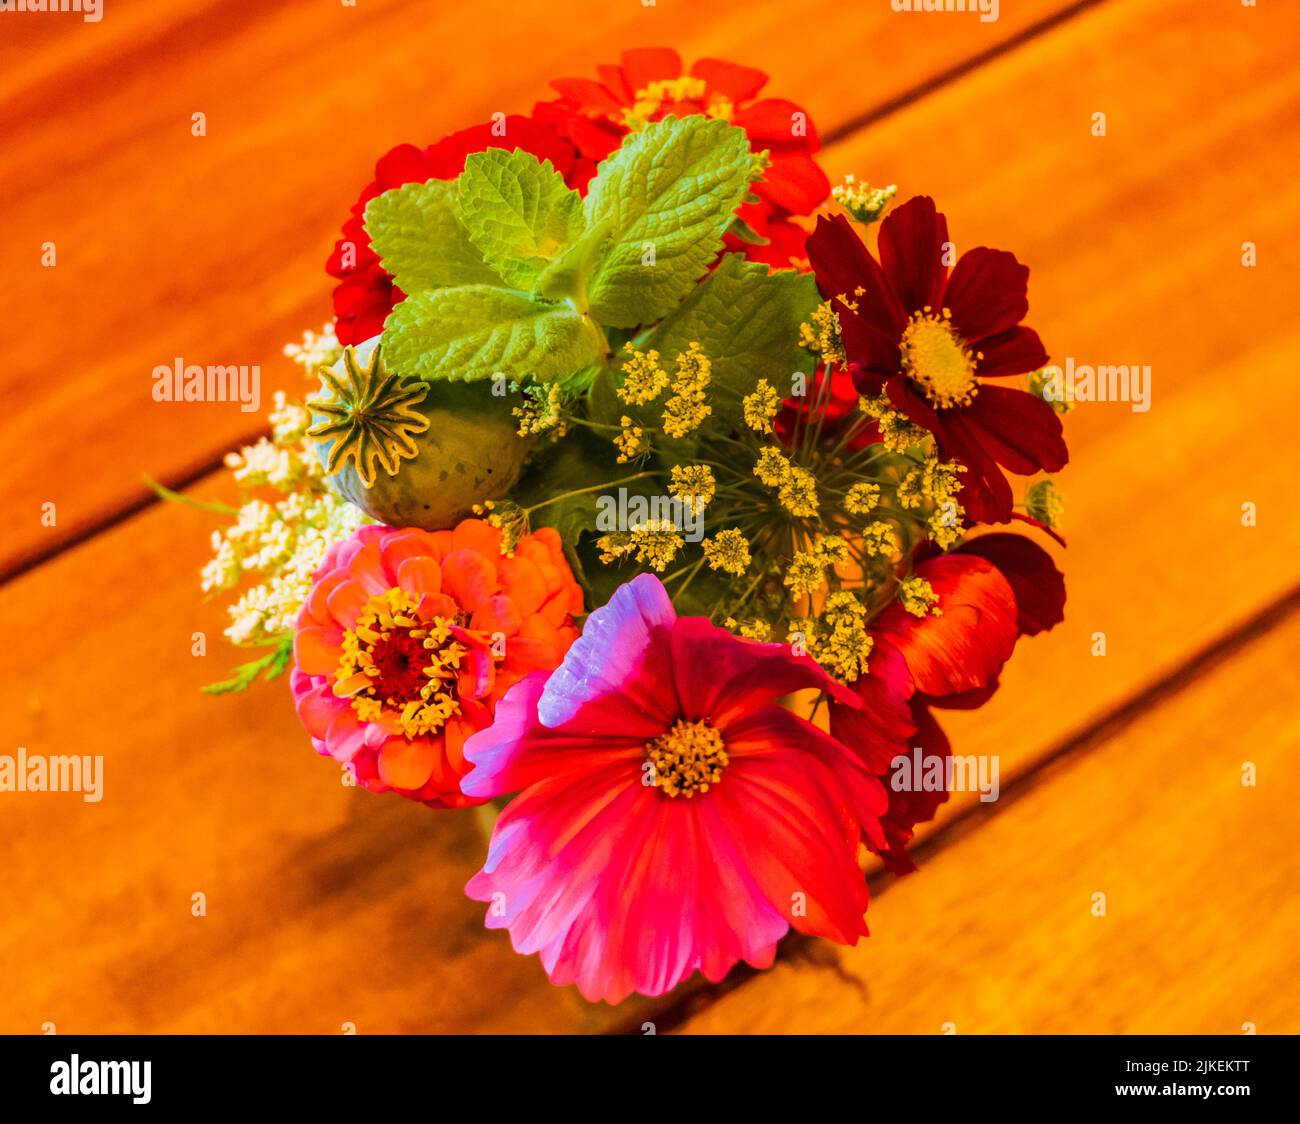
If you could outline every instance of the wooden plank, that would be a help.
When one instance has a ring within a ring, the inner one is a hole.
[[[1166,3],[1144,1],[1105,6],[860,134],[831,154],[835,172],[854,170],[874,182],[902,181],[901,193],[929,191],[946,211],[959,252],[978,243],[1010,249],[1031,266],[1030,318],[1058,362],[1151,365],[1150,411],[1109,403],[1080,404],[1065,420],[1072,464],[1057,477],[1066,499],[1067,551],[1053,550],[1068,579],[1067,620],[1052,633],[1021,643],[995,700],[979,711],[946,713],[943,725],[965,753],[1000,753],[1004,777],[1017,771],[1292,588],[1300,578],[1300,514],[1292,498],[1300,464],[1289,421],[1300,407],[1300,382],[1291,374],[1300,336],[1291,296],[1300,248],[1291,234],[1300,224],[1300,79],[1282,61],[1289,48],[1285,12],[1200,4],[1170,25]],[[1108,112],[1108,136],[1096,139],[1089,132],[1093,110]],[[1260,247],[1257,268],[1240,265],[1245,240]],[[1256,504],[1258,526],[1242,526],[1242,504]],[[941,821],[972,801],[959,795],[940,815]],[[1096,633],[1105,633],[1106,656],[1091,655]]]
[[[1300,862],[1290,829],[1300,794],[1300,612],[1293,612],[1270,633],[1100,745],[1065,761],[914,875],[892,886],[872,904],[873,934],[852,949],[819,954],[817,962],[780,963],[703,1011],[683,1028],[691,1032],[913,1033],[1002,1033],[1241,1033],[1249,1022],[1261,1033],[1297,1033],[1300,1024],[1290,983],[1300,975],[1300,901],[1294,893]],[[1244,764],[1256,768],[1257,786],[1243,786]],[[1095,915],[1094,894],[1105,894],[1104,916]]]
[[[0,954],[22,963],[44,950],[61,964],[59,979],[27,973],[0,1002],[0,1028],[38,1026],[55,1006],[86,1029],[214,1029],[223,1018],[243,1029],[331,1028],[348,1017],[371,1029],[598,1027],[626,1012],[588,1011],[572,993],[546,987],[534,960],[515,957],[458,892],[480,855],[467,819],[432,815],[336,787],[307,749],[282,691],[266,690],[241,704],[203,699],[193,689],[216,676],[218,613],[197,605],[193,575],[202,558],[203,517],[171,508],[152,511],[30,573],[7,590],[0,628],[26,640],[0,657],[11,743],[44,752],[99,745],[121,794],[91,809],[55,796],[19,808],[4,842],[14,856],[41,853],[41,869],[15,865],[0,933]],[[1088,184],[1069,189],[1082,156],[1068,144],[1056,155],[1064,186],[1037,155],[1071,115],[1053,101],[1045,124],[1021,114],[1033,142],[1006,147],[1004,164],[947,148],[953,121],[995,122],[1008,104],[1028,108],[1072,56],[1105,74],[1146,66],[1157,7],[1148,3],[1088,16],[900,116],[828,154],[833,167],[935,186],[959,238],[969,229],[1035,265],[1034,320],[1049,340],[1065,336],[1080,359],[1120,340],[1157,366],[1156,405],[1148,415],[1082,406],[1069,421],[1078,466],[1064,476],[1071,505],[1071,621],[1018,654],[1001,697],[978,717],[1001,736],[949,723],[967,753],[1002,749],[1007,774],[1024,767],[1068,730],[1100,712],[1286,587],[1296,538],[1284,480],[1268,463],[1243,463],[1242,449],[1282,445],[1287,407],[1298,405],[1281,358],[1294,339],[1280,289],[1295,254],[1281,239],[1298,211],[1293,179],[1277,178],[1277,137],[1294,117],[1294,89],[1282,83],[1279,36],[1230,34],[1206,19],[1188,15],[1220,58],[1213,78],[1246,84],[1240,109],[1226,103],[1193,125],[1184,123],[1186,94],[1130,89],[1121,105],[1146,124]],[[1243,196],[1233,222],[1260,232],[1261,266],[1244,281],[1218,262],[1242,239],[1204,221],[1204,200],[1230,180],[1268,179],[1268,196]],[[1172,264],[1141,245],[1077,233],[1081,216],[1120,228],[1181,237]],[[1176,199],[1141,152],[1161,128],[1171,135],[1181,179]],[[1094,661],[1086,647],[1097,613],[1113,637],[1109,657]],[[1244,488],[1267,516],[1251,531],[1234,522]],[[189,918],[189,893],[218,885],[209,917]],[[201,662],[187,655],[193,629],[207,630],[215,656]],[[1141,499],[1145,531],[1117,483],[1131,481]],[[1189,555],[1209,567],[1203,583],[1189,576]],[[128,917],[137,937],[95,919]],[[1213,291],[1223,314],[1205,317],[1205,291]],[[1142,608],[1120,616],[1117,588]],[[402,971],[401,952],[419,964],[414,984]],[[250,946],[263,950],[269,968],[250,968]],[[1246,375],[1268,395],[1235,391]],[[91,706],[86,706],[85,668],[95,668]],[[342,967],[364,963],[383,985]],[[983,195],[972,167],[995,177]],[[150,974],[132,968],[149,948]]]
[[[718,54],[770,69],[774,92],[802,103],[826,132],[1072,5],[1068,0],[1020,0],[992,25],[971,16],[927,22],[897,15],[887,5],[851,6],[819,0],[801,8],[797,31],[782,0],[703,5],[676,0],[610,6],[595,21],[579,2],[499,5],[490,18],[474,3],[426,5],[370,0],[352,7],[302,0],[255,6],[116,0],[101,24],[85,25],[75,16],[6,15],[0,47],[0,136],[6,137],[0,192],[6,203],[6,237],[0,240],[0,267],[10,280],[0,336],[0,391],[23,402],[21,414],[6,417],[0,488],[16,515],[0,551],[0,574],[75,537],[142,498],[141,471],[169,480],[186,478],[263,423],[234,404],[157,404],[149,397],[153,367],[175,360],[261,365],[264,403],[276,388],[297,388],[297,372],[278,358],[281,344],[329,317],[331,281],[321,269],[341,223],[379,155],[402,140],[426,143],[502,111],[527,111],[555,76],[589,73],[627,46],[671,42],[688,58]],[[871,53],[871,71],[827,63],[848,46]],[[207,136],[191,137],[191,113],[207,113]],[[58,504],[58,526],[41,525],[41,503]],[[58,266],[41,267],[45,242],[56,243]]]

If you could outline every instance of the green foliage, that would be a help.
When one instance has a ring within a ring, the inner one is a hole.
[[[499,372],[514,380],[529,374],[543,380],[577,371],[604,353],[606,346],[597,326],[568,303],[542,302],[518,291],[482,285],[473,285],[431,290],[411,295],[393,310],[385,325],[383,345],[386,361],[393,369],[425,379],[475,380],[489,378]]]
[[[791,270],[769,273],[764,265],[747,261],[738,254],[727,254],[712,273],[652,333],[646,346],[657,349],[665,361],[671,361],[695,340],[712,362],[712,391],[721,399],[715,409],[738,410],[740,398],[752,391],[758,378],[767,378],[772,385],[788,392],[791,375],[812,370],[815,357],[799,344],[798,325],[809,318],[820,299],[812,276]]]
[[[634,134],[601,165],[585,202],[588,224],[609,220],[613,238],[588,287],[591,312],[603,324],[625,328],[650,323],[667,314],[706,270],[720,248],[735,211],[747,194],[756,167],[745,132],[720,120],[693,116],[654,123]]]
[[[565,380],[570,386],[581,372],[595,374],[614,356],[609,332],[652,325],[679,306],[716,257],[727,229],[737,229],[735,214],[760,166],[743,131],[719,120],[695,116],[656,122],[636,132],[603,163],[584,203],[552,166],[521,150],[494,149],[471,155],[457,181],[404,185],[369,202],[365,226],[384,265],[407,296],[386,321],[383,344],[387,363],[397,372],[431,380],[475,380],[502,374],[511,379]]]
[[[477,248],[457,217],[455,184],[434,180],[421,184],[410,184],[387,192],[371,200],[365,210],[365,226],[384,269],[394,277],[399,288],[409,294],[445,287],[475,284],[501,284],[501,279],[485,262],[485,255]]]
[[[464,172],[455,183],[457,216],[473,244],[507,284],[518,289],[530,289],[543,269],[581,234],[584,227],[581,196],[567,187],[562,177],[550,164],[522,151],[508,153],[500,148],[468,156]]]

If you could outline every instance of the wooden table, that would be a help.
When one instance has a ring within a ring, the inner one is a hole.
[[[0,14],[0,229],[4,535],[0,547],[0,753],[103,754],[106,799],[89,805],[75,795],[1,795],[0,1032],[292,1031],[615,1030],[654,1020],[662,1031],[1300,1031],[1300,856],[1293,833],[1300,792],[1300,549],[1296,279],[1300,269],[1300,75],[1294,66],[1298,14],[1279,3],[1220,0],[1002,0],[1000,19],[893,12],[887,0],[723,3],[504,3],[296,0],[267,5],[109,0],[101,24],[66,15]],[[1152,366],[1152,408],[1085,404],[1068,417],[1066,624],[1021,646],[992,705],[946,723],[963,753],[1000,753],[1004,798],[989,806],[954,797],[919,848],[920,873],[898,882],[873,872],[872,937],[853,949],[790,940],[774,970],[611,1009],[549,985],[534,958],[517,957],[461,892],[483,851],[471,814],[440,814],[342,786],[306,743],[281,683],[231,701],[197,692],[234,662],[219,638],[224,613],[196,590],[210,524],[201,512],[154,503],[139,481],[144,471],[202,497],[232,498],[219,458],[258,426],[235,406],[153,403],[150,371],[174,359],[262,364],[265,394],[304,385],[279,346],[330,314],[323,263],[342,217],[381,151],[531,105],[552,76],[587,73],[626,46],[648,43],[733,58],[770,71],[775,92],[806,105],[824,135],[827,169],[936,195],[958,239],[1012,249],[1033,267],[1032,320],[1058,358]],[[195,631],[211,638],[206,658],[190,655]],[[207,136],[191,135],[193,113],[206,113]]]

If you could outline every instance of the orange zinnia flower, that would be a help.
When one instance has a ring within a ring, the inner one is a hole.
[[[556,668],[577,635],[571,615],[582,612],[582,594],[564,557],[558,534],[550,527],[521,537],[511,557],[501,555],[501,531],[480,520],[466,519],[454,529],[435,532],[367,525],[329,551],[299,618],[291,685],[300,718],[318,752],[347,765],[358,783],[373,792],[392,791],[435,807],[458,807],[482,802],[462,795],[458,781],[469,768],[461,751],[466,738],[491,724],[496,703],[515,682],[533,672]]]

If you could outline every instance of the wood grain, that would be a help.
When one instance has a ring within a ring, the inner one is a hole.
[[[1152,363],[1156,380],[1151,412],[1083,405],[1066,422],[1076,465],[1067,470],[1069,619],[1056,633],[1023,645],[994,704],[946,723],[964,752],[1000,752],[1006,778],[1295,585],[1300,536],[1285,468],[1295,453],[1283,430],[1300,397],[1286,358],[1300,341],[1285,288],[1300,260],[1288,238],[1300,211],[1294,168],[1298,97],[1277,23],[1235,24],[1222,9],[1179,10],[1178,31],[1166,33],[1167,3],[1102,5],[829,150],[828,167],[935,192],[957,238],[1011,248],[1033,266],[1031,318],[1056,353],[1084,361]],[[7,864],[0,957],[30,965],[0,997],[0,1029],[26,1030],[49,1018],[68,1030],[333,1030],[346,1019],[364,1029],[597,1029],[635,1014],[595,1007],[546,984],[534,960],[516,957],[459,892],[482,853],[469,818],[434,814],[345,788],[308,749],[282,689],[265,688],[239,701],[206,699],[195,688],[225,671],[218,608],[198,604],[194,575],[204,555],[205,517],[177,508],[154,508],[42,565],[6,588],[0,630],[25,640],[0,654],[5,741],[38,752],[104,752],[110,798],[93,807],[59,795],[7,802],[0,851]],[[933,865],[884,897],[868,947],[909,933],[885,908],[905,892],[925,899]],[[180,448],[191,431],[214,435],[192,414],[184,427],[112,400],[137,439],[157,423]],[[944,952],[970,968],[1004,954],[992,943],[963,947],[952,934]],[[1285,963],[1269,938],[1238,946],[1259,974]],[[1086,836],[1096,806],[1082,801],[1063,812],[1067,837]],[[1117,123],[1103,142],[1088,135],[1088,114],[1100,103]],[[1250,236],[1262,247],[1257,270],[1240,269],[1240,243]],[[983,868],[1000,872],[1033,858],[1014,846]],[[1192,850],[1195,831],[1161,804],[1183,849]],[[1008,922],[1026,923],[1024,897],[1003,898]],[[1259,527],[1241,527],[1240,503],[1258,503]],[[189,655],[194,630],[209,634],[210,656]],[[190,917],[190,894],[208,893],[208,917]],[[1089,655],[1092,632],[1108,632],[1108,656]],[[1232,196],[1231,214],[1207,214],[1207,200]],[[750,1012],[738,1007],[720,1026],[749,1027]],[[1207,88],[1233,90],[1233,97],[1205,101]],[[197,492],[230,496],[215,478]],[[810,985],[780,969],[796,992]]]
[[[232,403],[171,405],[151,401],[151,370],[172,361],[261,365],[264,404],[276,388],[297,388],[296,372],[280,359],[281,345],[330,317],[330,280],[321,269],[345,216],[380,155],[397,142],[425,143],[503,112],[527,111],[557,75],[587,74],[628,46],[670,43],[688,59],[713,53],[770,69],[774,92],[803,104],[823,131],[832,130],[1073,5],[1065,0],[1019,0],[997,24],[970,18],[925,23],[899,16],[886,3],[855,6],[818,0],[800,6],[797,23],[783,0],[698,4],[685,0],[599,5],[516,1],[495,6],[367,0],[348,8],[333,0],[289,0],[263,5],[112,0],[101,23],[87,26],[74,16],[4,15],[0,47],[0,129],[5,151],[0,188],[6,211],[0,266],[9,282],[0,337],[0,394],[23,401],[22,412],[5,417],[0,487],[12,523],[0,550],[0,574],[49,551],[144,498],[142,470],[167,481],[188,477],[263,424],[263,412],[245,413]],[[39,521],[45,502],[59,505],[56,528]],[[207,136],[190,135],[194,112],[207,114]],[[829,63],[870,51],[871,67]],[[57,246],[57,267],[40,265],[45,242]]]
[[[1056,362],[1150,365],[1151,409],[1135,413],[1128,403],[1081,403],[1065,420],[1072,463],[1056,478],[1065,496],[1067,551],[1053,550],[1067,577],[1066,621],[1050,634],[1022,642],[991,705],[944,716],[945,728],[966,753],[1000,753],[1005,775],[1013,774],[1225,633],[1300,584],[1300,513],[1292,497],[1300,461],[1288,424],[1300,404],[1300,382],[1290,374],[1300,341],[1290,284],[1300,267],[1300,244],[1288,233],[1300,226],[1300,82],[1282,63],[1289,49],[1285,14],[1209,4],[1181,10],[1175,23],[1161,0],[1102,7],[868,130],[829,155],[833,172],[854,168],[873,181],[899,180],[905,192],[930,192],[945,211],[959,252],[979,243],[1011,250],[1031,266],[1029,323],[1039,330]],[[1092,137],[1090,114],[1098,108],[1108,114],[1108,136]],[[1250,240],[1260,249],[1256,268],[1241,267],[1241,243]],[[1242,526],[1243,503],[1257,507],[1257,526]],[[1091,655],[1097,633],[1105,633],[1105,657]],[[971,802],[956,796],[941,820]]]
[[[1300,613],[1293,613],[1268,635],[1120,733],[1053,768],[1024,794],[872,903],[873,934],[851,950],[818,949],[818,962],[782,963],[706,1009],[684,1028],[694,1032],[891,1033],[1002,1033],[1241,1033],[1248,1022],[1261,1033],[1300,1032],[1293,985],[1300,970],[1300,901],[1294,893],[1300,866],[1290,827],[1300,795],[1300,730]],[[1241,783],[1246,762],[1257,770],[1254,788]],[[1104,894],[1104,916],[1095,915],[1094,894]]]

